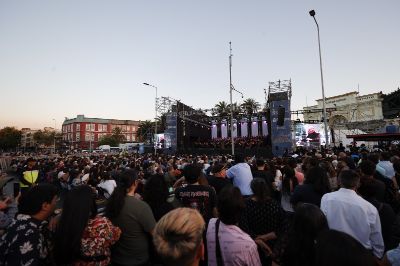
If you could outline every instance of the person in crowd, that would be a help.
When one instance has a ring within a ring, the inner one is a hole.
[[[320,167],[326,171],[329,183],[330,191],[335,191],[338,189],[338,185],[337,174],[331,162],[325,160],[320,162],[319,167]]]
[[[242,154],[236,154],[235,157],[235,165],[229,168],[226,173],[227,177],[232,180],[233,185],[239,188],[243,196],[247,197],[251,195],[252,193],[250,187],[250,183],[253,178],[249,164],[245,162],[244,157]]]
[[[400,160],[398,160],[393,163],[393,167],[395,171],[395,178],[398,185],[400,184]]]
[[[342,161],[346,163],[347,167],[348,167],[352,170],[356,169],[356,165],[352,157],[347,155],[345,152],[339,152],[338,158],[339,156],[339,161]]]
[[[239,189],[231,185],[223,188],[218,197],[218,207],[219,219],[215,218],[211,219],[208,226],[206,238],[207,238],[208,266],[223,265],[246,265],[250,266],[261,265],[256,244],[252,238],[238,227],[241,214],[245,206],[244,200]]]
[[[180,187],[175,190],[175,196],[181,203],[183,207],[188,207],[196,209],[201,213],[203,217],[207,224],[211,218],[216,216],[216,195],[215,191],[212,187],[199,184],[199,179],[201,175],[203,175],[201,167],[195,164],[187,164],[183,170],[184,174],[184,178],[188,185],[184,187]]]
[[[0,176],[0,232],[0,237],[4,232],[4,231],[12,222],[16,215],[18,211],[17,205],[20,194],[15,197],[11,196],[13,195],[8,195],[6,189],[10,187],[13,187],[13,177],[9,176]]]
[[[298,180],[295,176],[295,172],[293,168],[286,166],[283,170],[283,177],[281,191],[281,205],[284,211],[290,214],[294,213],[293,207],[290,201],[292,195],[294,190],[298,185]]]
[[[382,233],[383,241],[384,239],[385,250],[391,249],[395,248],[400,241],[400,224],[396,224],[396,215],[390,205],[381,201],[377,199],[378,189],[373,179],[361,178],[359,187],[357,191],[362,197],[373,205],[378,211],[381,223]]]
[[[103,194],[106,199],[108,199],[112,194],[114,190],[117,185],[115,180],[111,178],[110,172],[104,171],[101,174],[101,180],[97,187],[102,189],[104,192]]]
[[[393,165],[390,159],[391,156],[389,152],[382,152],[381,155],[379,163],[377,165],[377,171],[378,171],[385,177],[389,179],[393,180],[395,176],[395,173]]]
[[[158,221],[166,214],[175,208],[173,202],[169,202],[170,195],[167,184],[165,180],[162,175],[152,175],[146,182],[143,193],[143,199],[151,208],[156,221]]]
[[[97,216],[97,208],[92,189],[86,185],[82,185],[71,190],[67,195],[63,205],[61,217],[57,226],[54,241],[54,259],[57,265],[85,265],[89,266],[94,265],[98,266],[109,265],[111,253],[110,247],[120,238],[121,230],[113,225],[106,217]]]
[[[381,181],[374,178],[375,172],[376,172],[376,168],[375,164],[371,161],[367,159],[362,161],[359,165],[359,169],[361,174],[361,180],[366,179],[370,180],[374,187],[376,187],[376,191],[375,198],[380,202],[384,202],[385,198],[385,194],[386,188],[385,184]]]
[[[273,249],[271,256],[275,264],[283,266],[318,266],[313,263],[314,255],[315,240],[320,233],[328,229],[328,223],[325,216],[318,207],[313,204],[301,203],[296,206],[293,220],[287,233],[282,235],[278,240]]]
[[[20,183],[21,193],[23,194],[33,186],[37,185],[39,181],[39,170],[37,166],[37,160],[31,157],[27,159],[27,163],[19,172]]]
[[[376,170],[374,174],[374,178],[384,183],[385,185],[385,202],[391,205],[391,206],[397,214],[400,210],[400,200],[399,189],[393,181],[392,179],[387,178],[383,175],[381,174],[382,170],[380,170],[378,165],[379,161],[379,155],[375,153],[371,153],[368,157],[368,161],[369,160],[375,164],[376,168]]]
[[[153,242],[158,255],[162,258],[162,261],[165,266],[173,266],[177,265],[186,266],[197,266],[204,256],[205,251],[203,241],[203,233],[205,229],[205,223],[201,214],[196,210],[189,208],[178,208],[168,213],[159,220],[154,230]]]
[[[285,213],[279,203],[272,199],[271,195],[271,191],[265,180],[260,178],[254,178],[251,183],[251,187],[253,194],[251,197],[245,200],[246,206],[242,213],[239,225],[240,228],[244,231],[261,246],[263,246],[263,241],[275,240],[285,224]],[[260,247],[259,249],[260,259],[263,265],[270,264],[271,262],[269,258],[264,253]]]
[[[18,214],[16,218],[7,229],[0,242],[0,265],[10,266],[23,265],[50,265],[50,254],[51,250],[50,243],[50,233],[48,229],[47,219],[52,215],[57,203],[57,190],[55,186],[48,184],[40,184],[24,192],[19,200],[18,210]]]
[[[341,187],[338,191],[325,194],[322,198],[321,203],[321,210],[323,211],[327,218],[330,229],[332,229],[344,232],[350,235],[359,241],[363,246],[372,251],[377,258],[382,258],[384,250],[384,244],[382,236],[380,219],[377,209],[370,203],[357,194],[355,191],[359,185],[360,179],[359,175],[355,171],[349,170],[341,171],[339,178],[341,183]]]
[[[266,164],[264,160],[265,159],[260,158],[256,160],[256,169],[253,170],[252,175],[253,173],[253,178],[261,178],[265,180],[268,186],[272,189],[275,176],[271,174],[271,172],[267,170],[266,169]]]
[[[314,265],[323,266],[378,266],[377,262],[369,250],[359,243],[356,239],[345,233],[334,230],[327,230],[320,233],[316,240],[315,249],[315,258]]]
[[[222,189],[224,186],[229,185],[232,183],[226,178],[226,173],[227,167],[225,164],[217,163],[212,166],[211,173],[212,174],[207,177],[209,185],[213,187],[215,189],[217,196]]]
[[[329,181],[328,179],[327,172],[323,168],[316,166],[318,167],[313,167],[308,170],[306,174],[304,184],[297,186],[294,190],[290,200],[291,204],[294,206],[300,202],[305,203],[310,203],[315,205],[319,207],[321,200],[322,196],[330,191]]]
[[[288,166],[289,166],[295,170],[295,175],[298,181],[298,184],[302,185],[304,181],[304,174],[301,172],[296,169],[298,169],[298,165],[296,161],[296,159],[292,158],[288,160]]]
[[[147,203],[136,198],[135,193],[139,183],[137,172],[131,169],[126,169],[120,173],[118,178],[119,182],[113,193],[108,201],[106,208],[106,215],[112,222],[116,226],[120,228],[122,232],[119,241],[112,247],[111,260],[113,265],[144,265],[149,262],[149,239],[153,232],[155,225],[155,220],[150,207]]]

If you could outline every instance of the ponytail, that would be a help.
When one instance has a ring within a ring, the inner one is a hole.
[[[137,171],[130,169],[126,169],[119,173],[116,179],[119,180],[117,186],[114,190],[109,199],[106,208],[106,217],[110,218],[110,219],[118,217],[125,203],[125,199],[128,189],[133,185],[137,178]]]

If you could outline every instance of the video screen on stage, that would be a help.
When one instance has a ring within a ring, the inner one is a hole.
[[[164,133],[160,133],[162,134],[155,134],[155,144],[158,150],[159,149],[160,149],[164,148],[165,144],[164,146],[165,141],[165,137]]]
[[[325,145],[325,138],[324,127],[322,123],[320,124],[314,124],[299,123],[295,124],[295,138],[294,136],[296,146],[300,146],[310,148],[319,148],[321,144],[322,145]]]

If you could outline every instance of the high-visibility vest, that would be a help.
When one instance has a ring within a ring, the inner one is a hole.
[[[28,170],[23,172],[23,179],[28,183],[30,183],[30,185],[27,185],[21,182],[20,183],[20,187],[28,187],[33,186],[36,182],[38,178],[39,174],[39,172],[40,171],[36,170],[29,171]]]

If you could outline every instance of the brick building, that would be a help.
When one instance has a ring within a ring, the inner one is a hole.
[[[117,127],[121,128],[122,133],[125,137],[126,142],[137,142],[137,131],[140,122],[131,120],[101,119],[103,118],[88,118],[83,115],[77,115],[77,118],[65,119],[62,126],[62,131],[63,141],[68,144],[68,146],[74,149],[96,149],[98,146],[98,141],[104,136],[111,134],[113,130]]]

